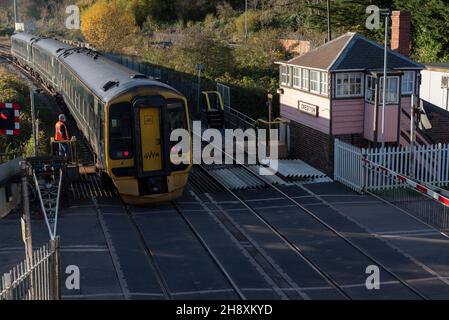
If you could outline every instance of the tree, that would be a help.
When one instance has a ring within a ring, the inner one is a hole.
[[[0,69],[0,102],[14,102],[20,104],[21,108],[20,113],[20,130],[21,132],[19,136],[10,136],[0,135],[0,147],[1,153],[22,153],[27,156],[31,156],[34,149],[29,147],[32,143],[31,115],[30,111],[29,88],[25,82],[19,80],[10,74],[4,69]],[[39,141],[48,141],[44,133],[41,129],[38,136],[43,140]],[[40,151],[45,153],[47,145],[42,142]]]
[[[274,31],[261,31],[250,36],[246,44],[238,47],[235,50],[234,56],[238,66],[243,69],[249,70],[253,73],[258,73],[267,74],[272,73],[277,74],[277,68],[274,63],[274,62],[285,59],[287,54],[285,50],[278,41],[279,32],[272,30]]]
[[[196,73],[195,66],[197,63],[201,63],[205,65],[205,76],[213,79],[227,72],[231,72],[234,64],[232,53],[229,47],[215,38],[215,34],[209,30],[203,30],[198,26],[193,26],[185,31],[183,35],[182,40],[173,47],[176,63],[176,69],[182,71],[194,74]]]
[[[103,0],[96,3],[83,12],[81,18],[81,30],[87,41],[94,45],[97,49],[112,52],[118,52],[131,45],[136,31],[136,22],[133,14],[127,10],[116,1],[108,2]]]
[[[412,56],[416,59],[422,62],[440,62],[449,61],[449,7],[446,0],[410,0],[406,1],[400,0],[395,0],[395,8],[411,11],[412,20],[412,29],[413,37]]]

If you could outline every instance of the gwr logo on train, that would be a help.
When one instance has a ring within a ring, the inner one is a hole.
[[[148,152],[144,154],[144,159],[150,160],[148,159],[155,159],[160,157],[160,154],[157,152]]]

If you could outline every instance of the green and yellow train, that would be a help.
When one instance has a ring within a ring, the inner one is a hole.
[[[62,98],[93,151],[98,171],[106,174],[112,181],[125,202],[133,204],[144,204],[168,201],[180,197],[187,182],[191,164],[173,164],[170,160],[170,153],[175,143],[170,141],[169,137],[171,132],[176,129],[190,130],[188,107],[186,98],[172,87],[143,75],[107,59],[97,52],[84,48],[74,47],[60,42],[54,39],[38,37],[24,33],[19,33],[12,36],[11,52],[17,63],[27,69],[47,87]],[[191,148],[183,154],[184,158],[191,159]]]

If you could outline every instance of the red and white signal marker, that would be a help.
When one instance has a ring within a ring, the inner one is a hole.
[[[20,112],[20,105],[16,103],[0,103],[0,135],[20,135],[20,118],[19,120]]]

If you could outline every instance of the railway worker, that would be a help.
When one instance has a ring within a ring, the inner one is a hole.
[[[54,140],[56,141],[60,141],[62,142],[58,143],[59,147],[59,156],[69,157],[69,148],[68,143],[64,142],[69,140],[69,136],[67,126],[65,122],[66,122],[66,118],[64,114],[60,114],[58,117],[58,121],[55,126],[55,136]]]

